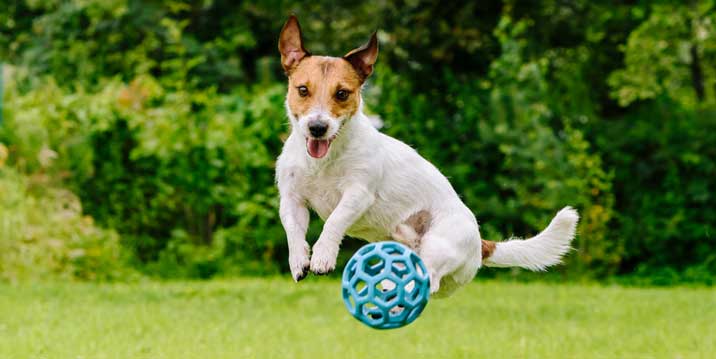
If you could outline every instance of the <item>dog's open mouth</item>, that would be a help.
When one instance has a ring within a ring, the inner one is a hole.
[[[308,152],[311,157],[319,159],[324,157],[328,152],[330,145],[334,138],[326,139],[319,139],[307,138],[307,148]]]

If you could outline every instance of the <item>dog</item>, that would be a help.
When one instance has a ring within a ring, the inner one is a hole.
[[[579,218],[576,210],[566,207],[558,212],[546,229],[533,238],[494,242],[481,239],[477,220],[472,212],[461,200],[445,176],[434,166],[406,144],[378,131],[362,110],[361,88],[371,74],[378,55],[378,40],[375,32],[366,44],[351,51],[342,57],[315,56],[309,53],[304,47],[300,25],[296,17],[291,15],[281,30],[278,46],[282,65],[288,78],[288,88],[285,105],[291,129],[276,164],[276,180],[280,197],[280,218],[287,236],[290,269],[294,280],[298,282],[310,272],[318,275],[334,271],[341,241],[346,234],[369,241],[395,240],[413,249],[423,260],[429,273],[431,295],[446,296],[473,279],[481,265],[506,268],[515,266],[538,271],[559,263],[563,255],[569,251]],[[309,206],[325,221],[321,234],[311,249],[305,237],[309,221]]]

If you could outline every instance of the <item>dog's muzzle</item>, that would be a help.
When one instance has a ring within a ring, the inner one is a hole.
[[[307,151],[311,157],[319,159],[324,157],[328,152],[332,139],[326,139],[322,138],[328,132],[328,124],[320,120],[311,120],[308,124],[308,128],[310,135],[307,139]]]

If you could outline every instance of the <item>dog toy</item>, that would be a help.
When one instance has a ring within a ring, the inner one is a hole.
[[[390,329],[402,327],[414,321],[421,313],[427,304],[429,296],[429,275],[423,262],[417,254],[404,245],[397,242],[386,241],[367,244],[358,250],[349,261],[344,270],[342,278],[342,295],[347,309],[356,319],[373,328],[380,329]]]

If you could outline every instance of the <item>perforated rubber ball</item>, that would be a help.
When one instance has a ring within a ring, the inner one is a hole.
[[[342,295],[347,309],[354,317],[370,327],[378,329],[390,329],[402,327],[414,321],[422,312],[427,304],[429,296],[429,275],[423,262],[417,254],[404,245],[397,242],[386,241],[367,244],[358,250],[349,261],[344,270],[342,280]]]

